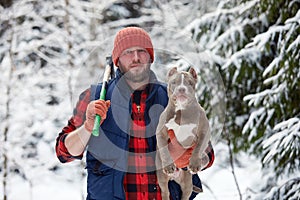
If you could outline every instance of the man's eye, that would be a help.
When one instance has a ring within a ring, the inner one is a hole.
[[[129,50],[125,52],[125,55],[132,55],[134,51]]]
[[[145,56],[148,52],[144,49],[140,49],[136,51],[138,52],[138,54],[142,56]]]
[[[137,49],[138,53],[144,53],[148,52],[144,49],[139,49],[138,51]]]

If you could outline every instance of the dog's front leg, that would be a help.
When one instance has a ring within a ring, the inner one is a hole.
[[[156,135],[157,139],[157,147],[158,147],[157,151],[159,151],[159,153],[161,161],[162,168],[164,172],[165,173],[169,175],[173,174],[176,169],[174,162],[172,159],[168,149],[168,139],[169,139],[167,130],[168,131],[166,126],[163,126],[157,133]]]
[[[209,140],[209,133],[204,133],[200,134],[200,137],[198,137],[196,145],[194,150],[193,151],[192,155],[190,159],[189,165],[189,169],[191,173],[196,173],[199,171],[201,171],[202,163],[202,155],[207,147]]]
[[[202,112],[200,116],[198,127],[197,131],[196,129],[196,134],[197,138],[196,141],[196,145],[193,151],[189,164],[189,169],[191,173],[196,173],[201,170],[202,156],[202,155],[207,147],[210,139],[210,133],[209,122],[204,112]]]
[[[195,148],[192,155],[190,160],[189,167],[188,167],[191,173],[195,174],[196,173],[201,170],[201,164],[200,153],[198,149],[200,148]]]

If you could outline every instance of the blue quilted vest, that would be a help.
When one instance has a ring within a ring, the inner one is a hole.
[[[127,168],[127,158],[129,139],[128,131],[130,127],[131,115],[131,91],[122,76],[118,69],[117,71],[117,76],[108,83],[107,88],[106,99],[111,101],[111,105],[107,113],[107,117],[102,124],[99,133],[100,131],[99,137],[91,136],[88,147],[86,158],[88,176],[87,177],[87,200],[115,200],[120,199],[125,200],[125,193],[123,183]],[[160,114],[166,106],[168,101],[166,86],[156,81],[156,79],[153,73],[151,73],[150,89],[148,97],[146,101],[147,106],[145,116],[147,141],[150,148],[148,153],[152,153],[155,157],[156,143],[156,139],[155,134]],[[179,200],[181,195],[180,186],[173,181],[170,181],[169,186],[171,195],[173,200]],[[91,86],[91,100],[98,99],[102,84],[100,84]],[[193,177],[194,182],[201,186],[200,178],[197,175]],[[197,194],[193,194],[190,200]]]

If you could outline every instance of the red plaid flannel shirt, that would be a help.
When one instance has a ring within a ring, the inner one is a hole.
[[[144,115],[146,107],[147,90],[143,90],[141,94],[132,93],[132,123],[130,133],[129,151],[128,166],[128,172],[125,177],[124,182],[125,189],[126,193],[126,199],[131,200],[143,200],[147,199],[152,200],[161,200],[160,189],[157,180],[155,171],[148,169],[155,169],[155,158],[146,153],[148,148],[149,148],[145,134],[146,130]],[[136,102],[135,99],[139,99]]]
[[[161,200],[160,189],[158,185],[155,171],[148,172],[147,168],[153,169],[155,164],[154,158],[146,154],[148,146],[145,136],[145,127],[144,114],[146,105],[145,102],[148,95],[146,91],[141,94],[139,107],[136,103],[132,103],[132,117],[131,136],[129,146],[129,152],[131,152],[128,159],[128,170],[131,172],[126,174],[124,181],[124,186],[126,193],[126,199],[131,200],[138,199],[140,200],[149,199]],[[57,138],[56,149],[57,156],[62,163],[69,162],[75,159],[81,159],[82,155],[73,157],[68,151],[65,146],[64,141],[68,133],[73,131],[84,123],[85,119],[85,113],[87,106],[90,101],[90,89],[88,89],[81,94],[78,102],[73,112],[73,116],[68,120],[68,125],[64,127],[62,131]]]
[[[131,137],[129,147],[129,151],[133,153],[129,155],[128,166],[129,172],[137,172],[135,173],[127,173],[124,182],[124,186],[126,193],[126,199],[154,199],[161,200],[160,191],[157,182],[156,173],[153,171],[145,173],[138,173],[147,171],[147,167],[151,168],[155,163],[153,157],[147,157],[146,154],[148,146],[145,136],[145,123],[143,114],[145,110],[145,101],[147,97],[147,93],[143,91],[140,101],[140,107],[137,107],[136,103],[132,103],[132,111],[133,121],[131,131]],[[86,89],[80,96],[76,106],[73,112],[73,116],[68,120],[68,124],[62,130],[59,134],[56,140],[56,152],[57,156],[62,163],[73,161],[75,159],[82,159],[83,155],[73,156],[69,153],[65,146],[64,140],[68,134],[84,124],[85,118],[85,114],[87,106],[90,101],[90,89]],[[209,157],[210,161],[206,168],[210,167],[214,160],[214,155],[211,143],[206,151]],[[152,189],[156,187],[156,191]]]
[[[85,120],[85,115],[87,107],[90,101],[90,93],[91,93],[90,89],[86,89],[80,96],[75,109],[73,111],[73,115],[68,121],[68,125],[64,127],[60,133],[59,134],[56,140],[56,153],[59,160],[63,163],[70,162],[74,160],[75,159],[82,159],[82,155],[77,156],[73,156],[70,154],[65,146],[65,142],[64,141],[67,135],[71,132],[75,130],[79,127],[82,126]]]

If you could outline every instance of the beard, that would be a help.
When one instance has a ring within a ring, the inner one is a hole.
[[[139,63],[140,66],[127,69],[123,66],[121,62],[119,62],[119,68],[121,72],[122,72],[125,79],[134,83],[140,83],[144,81],[149,79],[150,73],[150,63],[144,64]]]

